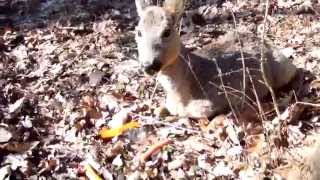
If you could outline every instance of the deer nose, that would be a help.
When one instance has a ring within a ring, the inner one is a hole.
[[[149,64],[145,64],[144,67],[145,72],[150,75],[154,75],[156,73],[160,71],[161,67],[161,62],[157,59],[153,61],[151,61],[153,62]]]

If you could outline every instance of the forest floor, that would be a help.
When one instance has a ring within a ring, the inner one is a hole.
[[[138,18],[133,0],[84,0],[78,1],[56,0],[20,0],[2,1],[0,3],[0,179],[37,179],[41,178],[56,179],[225,179],[301,178],[300,173],[307,175],[308,158],[319,135],[320,116],[320,4],[316,1],[305,1],[301,0],[289,1],[277,0],[271,1],[267,21],[266,34],[273,42],[301,71],[292,88],[279,93],[277,97],[281,112],[282,122],[277,120],[270,98],[264,103],[266,120],[262,121],[252,111],[243,111],[238,118],[240,122],[236,123],[233,114],[220,115],[212,119],[197,119],[157,116],[157,112],[164,100],[164,93],[153,77],[146,77],[139,66],[134,33]],[[188,0],[181,30],[183,42],[187,47],[197,49],[214,42],[228,31],[248,32],[257,35],[263,24],[265,7],[260,1],[233,1],[213,0],[204,2]],[[231,9],[235,16],[236,24],[233,19]]]

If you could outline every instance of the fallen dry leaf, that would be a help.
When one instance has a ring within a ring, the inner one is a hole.
[[[2,145],[0,145],[0,149],[3,149],[10,152],[19,153],[23,153],[34,148],[40,143],[39,141],[29,142],[19,142],[13,141],[15,142],[9,142]]]
[[[310,88],[313,89],[320,89],[320,79],[317,79],[313,81],[310,83]]]
[[[0,143],[5,143],[9,141],[12,137],[12,136],[11,132],[7,131],[5,128],[1,127],[0,128]]]
[[[82,104],[83,112],[85,116],[91,119],[98,119],[102,117],[102,114],[99,105],[98,101],[93,97],[88,95],[87,95],[82,98]]]
[[[203,131],[208,133],[213,132],[218,128],[222,128],[225,127],[226,123],[226,121],[225,123],[227,117],[225,116],[227,115],[219,115],[215,117],[209,122],[209,125],[207,119],[201,119],[201,121],[199,123],[202,130]]]
[[[176,158],[172,161],[168,163],[168,168],[169,170],[173,170],[181,168],[185,163],[185,159],[187,159],[183,156],[177,156],[179,157],[174,157]]]
[[[121,157],[121,154],[119,154],[113,159],[112,164],[113,165],[117,167],[119,167],[123,166],[124,162],[123,164],[123,161]]]
[[[140,127],[140,124],[136,121],[132,121],[130,122],[125,124],[119,127],[114,128],[110,129],[109,129],[105,127],[104,127],[100,130],[99,134],[102,139],[107,139],[112,138],[116,136],[118,136],[131,129]]]
[[[292,105],[288,107],[289,108],[285,111],[289,111],[289,118],[288,116],[287,120],[289,123],[294,123],[298,122],[298,121],[300,118],[303,112],[306,108],[307,107],[302,104],[301,104],[296,103]]]
[[[112,120],[111,119],[108,123],[108,126],[111,128],[116,128],[121,126],[127,122],[130,121],[130,117],[129,114],[130,110],[128,109],[123,109],[121,110],[117,113],[113,115]]]
[[[0,179],[4,179],[3,180],[7,178],[7,177],[11,175],[11,169],[9,165],[7,165],[0,168]]]
[[[15,104],[10,104],[9,107],[9,112],[12,113],[17,112],[22,108],[23,104],[25,101],[25,97],[24,97],[22,98],[21,98],[14,103]]]
[[[260,134],[258,135],[251,135],[247,137],[247,151],[250,153],[255,153],[259,155],[259,154],[263,153],[264,150],[265,152],[265,141],[264,134]]]
[[[85,173],[89,180],[103,180],[95,171],[89,164],[85,164],[84,167]]]
[[[151,146],[146,152],[142,154],[140,158],[140,162],[143,163],[147,161],[150,157],[151,156],[156,153],[158,152],[165,146],[172,143],[173,141],[169,139],[167,139],[162,141],[161,141]]]

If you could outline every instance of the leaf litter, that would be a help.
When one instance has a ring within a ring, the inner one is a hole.
[[[161,88],[156,88],[156,78],[145,77],[139,66],[134,39],[134,28],[138,19],[135,13],[134,3],[127,1],[108,1],[86,0],[78,2],[61,0],[30,1],[26,0],[19,5],[18,1],[10,1],[0,4],[0,8],[9,9],[0,22],[0,152],[0,179],[11,178],[17,179],[50,178],[58,179],[75,178],[100,179],[176,179],[196,178],[209,179],[231,179],[298,177],[296,170],[304,166],[305,156],[313,145],[319,131],[319,80],[320,76],[319,55],[319,3],[315,1],[273,1],[279,4],[272,4],[273,13],[268,19],[269,27],[268,32],[276,45],[299,67],[304,69],[304,77],[295,94],[289,97],[289,93],[279,95],[283,111],[282,118],[288,122],[282,130],[286,132],[283,140],[276,144],[271,144],[272,139],[279,139],[274,133],[275,114],[268,104],[263,107],[266,119],[261,123],[260,116],[249,108],[240,114],[238,121],[231,114],[218,116],[213,119],[194,119],[170,117],[159,109],[163,101],[164,94]],[[213,41],[219,41],[221,35],[234,30],[234,26],[230,19],[228,8],[233,10],[236,16],[239,30],[256,32],[263,19],[263,6],[257,1],[247,2],[233,1],[228,2],[218,1],[188,1],[186,17],[182,23],[182,39],[189,48],[200,48]]]

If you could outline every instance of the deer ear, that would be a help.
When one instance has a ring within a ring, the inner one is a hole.
[[[135,0],[137,11],[138,15],[141,17],[142,14],[146,7],[150,6],[152,4],[151,0]]]
[[[184,10],[184,6],[185,0],[165,0],[163,7],[168,10],[173,14],[175,21],[175,23],[178,23]]]

